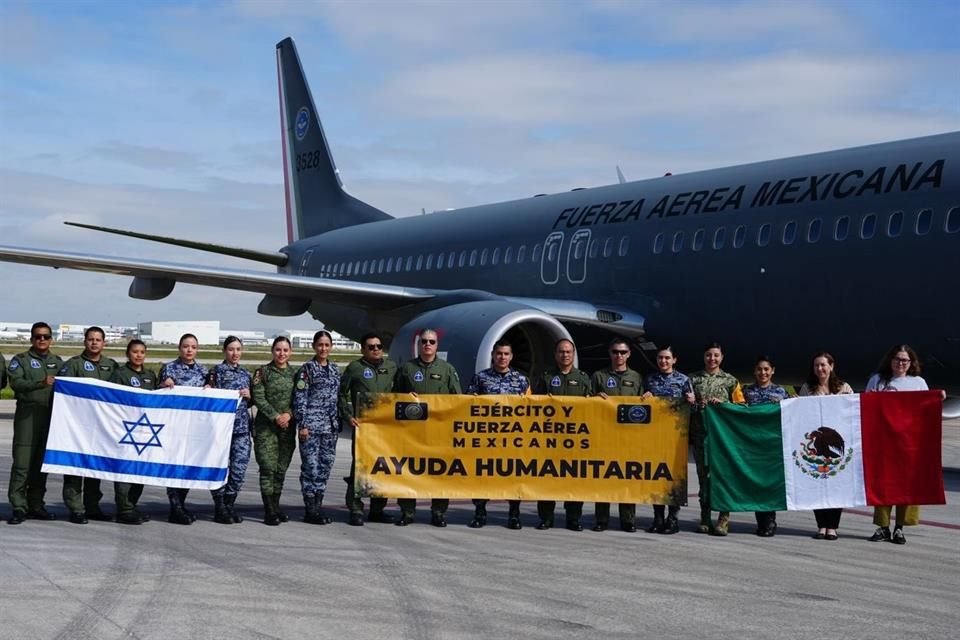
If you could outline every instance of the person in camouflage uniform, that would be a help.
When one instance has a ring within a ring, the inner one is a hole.
[[[591,378],[584,372],[573,366],[576,347],[570,339],[560,339],[555,345],[554,353],[556,365],[547,369],[534,385],[534,393],[555,396],[570,396],[587,397],[593,394]],[[573,531],[582,531],[581,520],[583,501],[564,501],[566,517],[566,528]],[[540,500],[537,504],[540,521],[536,529],[545,530],[553,527],[556,502],[549,500]]]
[[[491,356],[493,366],[475,374],[467,388],[467,394],[482,395],[514,394],[523,395],[529,394],[530,386],[527,377],[510,366],[513,358],[512,344],[507,340],[502,338],[495,343]],[[468,526],[472,528],[481,528],[486,525],[487,516],[486,507],[488,499],[474,499],[475,514]],[[520,508],[521,500],[509,500],[508,529],[521,530]]]
[[[58,377],[84,377],[108,381],[117,368],[117,363],[112,359],[102,355],[105,342],[105,332],[99,326],[91,326],[84,331],[84,349],[82,353],[67,360],[58,373]],[[65,475],[63,479],[63,500],[70,512],[70,522],[77,524],[86,524],[88,520],[111,521],[111,517],[102,511],[99,505],[102,495],[99,479],[95,478]]]
[[[215,507],[215,522],[225,524],[242,523],[242,518],[235,510],[235,503],[244,481],[250,457],[251,444],[250,429],[251,374],[240,365],[243,347],[242,342],[238,337],[230,335],[224,340],[223,349],[225,360],[211,369],[207,375],[206,386],[212,388],[237,390],[240,396],[233,427],[229,458],[229,471],[227,482],[221,487],[211,491]]]
[[[28,351],[15,355],[7,366],[7,374],[16,398],[16,406],[13,425],[12,464],[8,492],[8,496],[13,512],[8,522],[14,525],[22,523],[27,517],[42,520],[52,520],[55,516],[45,509],[44,500],[47,475],[41,471],[50,422],[52,391],[55,375],[64,363],[59,356],[50,352],[52,341],[52,328],[45,322],[36,322],[31,327],[31,347]]]
[[[177,386],[204,387],[208,372],[206,368],[195,360],[199,345],[195,335],[188,333],[181,336],[178,345],[179,355],[177,359],[162,366],[159,373],[160,386],[170,388]],[[196,516],[186,506],[185,502],[189,489],[174,488],[170,487],[166,491],[170,506],[168,521],[176,524],[189,525],[196,520]]]
[[[627,366],[631,353],[629,343],[623,337],[616,337],[609,343],[608,352],[610,363],[608,367],[594,373],[591,382],[596,395],[604,399],[611,397],[638,396],[644,393],[640,374]],[[618,504],[621,530],[628,532],[635,532],[636,505],[632,504]],[[595,524],[592,531],[603,532],[609,527],[610,503],[598,502],[595,505]]]
[[[254,424],[254,445],[256,459],[259,467],[261,496],[265,512],[264,523],[270,526],[276,526],[290,518],[280,509],[280,499],[285,478],[296,446],[292,410],[293,393],[296,371],[288,364],[292,349],[289,339],[279,335],[272,343],[272,362],[258,368],[254,374],[252,391],[257,413]]]
[[[126,348],[127,362],[115,370],[109,380],[113,383],[146,390],[155,390],[158,385],[158,379],[155,372],[145,367],[146,351],[146,345],[141,340],[135,339],[129,342]],[[124,482],[114,482],[114,497],[117,510],[116,521],[121,524],[136,525],[149,521],[150,517],[136,508],[143,491],[143,485]]]
[[[321,525],[329,524],[331,520],[322,510],[323,499],[336,456],[336,450],[341,424],[338,408],[340,372],[336,364],[328,361],[332,346],[332,337],[329,332],[321,330],[313,335],[313,346],[315,357],[303,365],[297,372],[293,400],[294,421],[297,428],[301,461],[300,483],[305,507],[304,522]]]
[[[743,402],[742,390],[736,378],[722,370],[720,366],[723,360],[722,347],[717,343],[710,343],[704,350],[704,369],[692,375],[690,379],[695,395],[696,403],[691,416],[689,435],[690,444],[693,449],[699,484],[699,493],[701,516],[697,532],[721,536],[726,536],[729,528],[729,512],[720,512],[715,527],[712,522],[709,470],[705,457],[705,445],[708,434],[705,429],[703,411],[707,404],[730,402]]]
[[[775,365],[769,356],[761,356],[756,360],[754,370],[755,383],[746,386],[741,390],[747,406],[772,403],[776,404],[789,397],[788,392],[782,387],[773,383],[772,379],[775,372]],[[757,526],[756,535],[763,537],[773,537],[777,531],[776,512],[755,512]]]
[[[7,382],[6,361],[1,352],[0,354],[0,390],[6,387]]]
[[[656,358],[658,371],[650,374],[646,377],[644,398],[654,397],[684,400],[693,406],[695,402],[695,394],[689,378],[675,369],[677,359],[672,347],[668,346],[658,350]],[[670,504],[667,518],[664,518],[665,505],[654,505],[654,519],[651,525],[645,530],[649,533],[668,534],[676,534],[679,530],[678,516],[680,505]]]
[[[425,329],[419,335],[419,357],[406,362],[398,370],[394,387],[395,393],[408,392],[416,394],[462,394],[459,378],[456,369],[446,361],[437,358],[438,344],[438,333],[432,329]],[[439,527],[447,526],[445,515],[449,505],[449,499],[431,499],[431,525]],[[397,501],[401,509],[401,517],[395,522],[399,526],[405,526],[415,521],[416,499],[401,499]]]
[[[339,411],[342,419],[347,418],[355,429],[359,426],[361,393],[392,393],[397,370],[396,362],[383,356],[384,344],[378,333],[368,333],[360,338],[363,356],[349,364],[342,375],[339,393]],[[355,526],[363,526],[363,504],[361,498],[356,495],[354,486],[355,476],[355,438],[352,449],[353,455],[350,475],[347,479],[346,503],[350,513],[348,524]],[[373,522],[390,523],[394,521],[393,517],[384,511],[387,502],[386,498],[371,497],[368,519]]]

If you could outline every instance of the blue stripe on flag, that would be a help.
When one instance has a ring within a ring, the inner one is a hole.
[[[116,473],[170,479],[225,482],[227,475],[227,469],[181,465],[121,459],[57,450],[48,449],[45,453],[44,463],[49,464]]]
[[[172,409],[202,412],[235,414],[237,408],[237,400],[221,398],[178,395],[171,393],[135,393],[119,387],[104,387],[61,379],[57,379],[54,386],[55,393],[91,400],[144,408]]]

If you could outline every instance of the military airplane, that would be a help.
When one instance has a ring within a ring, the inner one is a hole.
[[[494,342],[504,336],[514,343],[516,366],[534,375],[552,362],[552,347],[557,338],[574,338],[583,360],[601,361],[610,336],[628,336],[641,363],[659,346],[673,345],[687,370],[699,368],[703,344],[718,339],[726,349],[725,368],[746,373],[759,353],[776,358],[780,377],[804,378],[814,351],[831,350],[849,380],[865,379],[889,345],[908,342],[921,353],[929,382],[955,390],[960,382],[960,131],[784,159],[617,184],[397,219],[348,194],[343,187],[292,40],[288,37],[276,46],[288,244],[275,252],[262,252],[99,227],[95,229],[251,260],[277,267],[276,273],[0,246],[0,260],[134,276],[128,295],[147,301],[165,298],[179,282],[263,293],[259,313],[284,316],[306,312],[352,338],[375,328],[391,341],[391,355],[401,360],[415,356],[418,331],[429,326],[439,331],[444,355],[465,377],[488,365]]]

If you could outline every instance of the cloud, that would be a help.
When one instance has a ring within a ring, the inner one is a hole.
[[[113,141],[93,150],[93,154],[104,159],[126,163],[147,170],[191,169],[197,168],[202,165],[198,154],[189,152],[130,144]]]

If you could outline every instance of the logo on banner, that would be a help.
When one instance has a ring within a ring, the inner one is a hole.
[[[131,445],[137,450],[138,456],[148,447],[154,447],[163,448],[158,436],[165,425],[151,422],[144,412],[136,421],[123,421],[123,427],[127,433],[119,440],[118,444],[124,444]]]
[[[816,479],[826,479],[835,476],[850,463],[853,453],[853,449],[846,446],[842,436],[835,430],[829,427],[823,426],[816,430],[803,435],[805,439],[797,450],[792,451],[792,455],[795,463],[802,473]]]

